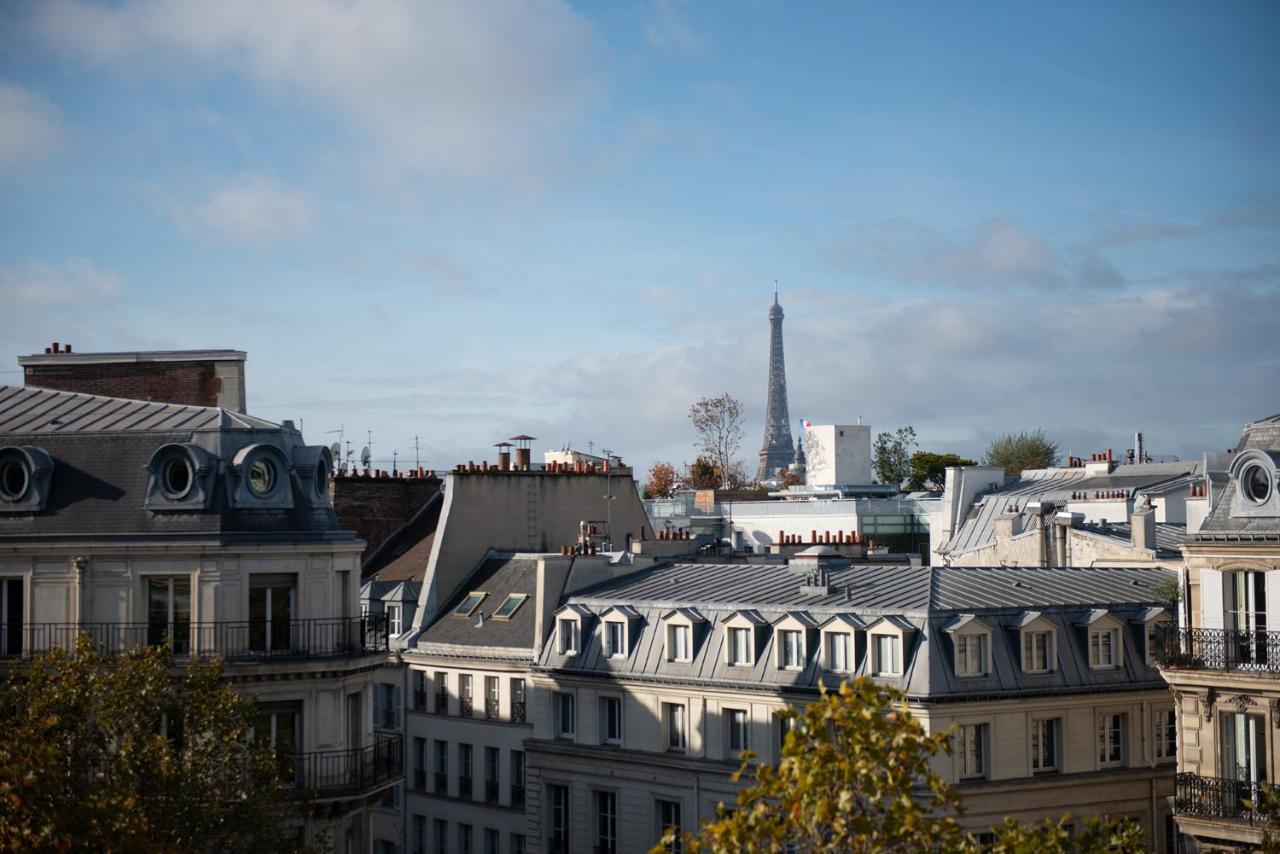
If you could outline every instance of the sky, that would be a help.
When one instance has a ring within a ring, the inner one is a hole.
[[[263,418],[300,420],[309,442],[372,441],[374,458],[434,468],[494,457],[493,443],[522,432],[539,437],[534,448],[608,448],[638,467],[693,459],[689,404],[728,391],[747,411],[742,453],[753,469],[763,432],[770,307],[776,285],[783,308],[791,415],[818,423],[870,423],[875,431],[913,425],[924,449],[975,456],[1001,432],[1042,429],[1073,455],[1129,446],[1140,429],[1152,453],[1190,457],[1235,445],[1243,423],[1280,412],[1280,4],[1270,3],[1080,3],[492,2],[168,1],[0,3],[0,383],[21,383],[16,358],[61,341],[81,352],[211,347],[247,350],[248,409]]]

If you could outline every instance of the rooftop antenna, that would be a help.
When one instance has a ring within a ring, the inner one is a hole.
[[[778,281],[779,280],[775,279],[775,304],[778,304]]]
[[[334,461],[335,466],[342,468],[341,453],[341,445],[335,441],[330,447],[331,456]]]
[[[345,465],[349,466],[353,455],[353,453],[350,440],[345,440],[346,448],[345,461]]]
[[[419,437],[415,434],[414,440],[415,462],[415,469],[420,468],[419,447]]]
[[[338,440],[330,448],[332,454],[336,465],[340,467],[345,471],[345,466],[342,457],[342,444],[344,440],[344,424],[340,424],[340,427],[336,430],[325,431],[325,435],[337,434]]]
[[[393,449],[393,461],[392,474],[394,477],[397,473],[397,467],[398,449]]]
[[[361,464],[366,469],[370,469],[371,459],[371,452],[369,446],[365,446],[361,452]]]

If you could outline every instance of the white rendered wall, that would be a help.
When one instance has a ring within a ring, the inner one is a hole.
[[[872,483],[871,468],[871,429],[869,425],[819,425],[806,428],[805,435],[807,466],[806,480],[810,486],[820,487],[864,485]]]

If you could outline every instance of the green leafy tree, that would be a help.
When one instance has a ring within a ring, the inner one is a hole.
[[[910,425],[899,428],[895,433],[882,432],[877,435],[873,451],[873,465],[878,479],[881,483],[899,486],[911,476],[911,458],[912,450],[917,444],[915,430]]]
[[[743,435],[742,425],[743,417],[742,404],[727,392],[718,397],[700,399],[691,406],[689,416],[696,433],[695,445],[701,457],[709,461],[723,478],[720,485],[734,488],[728,476],[739,470],[742,465],[735,460]],[[739,480],[746,480],[744,475]]]
[[[945,487],[945,471],[947,467],[976,465],[975,461],[967,459],[953,453],[940,454],[924,451],[918,451],[911,455],[911,476],[908,485],[909,490],[933,489],[940,490]]]
[[[818,700],[801,709],[782,713],[795,722],[785,740],[777,767],[745,759],[733,780],[751,779],[739,794],[736,809],[730,811],[721,804],[716,818],[681,836],[685,850],[692,852],[782,852],[789,846],[805,852],[976,851],[983,850],[957,820],[960,804],[957,791],[931,768],[930,759],[940,751],[951,752],[949,733],[929,734],[906,707],[905,694],[860,677],[832,691],[823,690]],[[1065,820],[1026,827],[1011,821],[996,829],[996,852],[1143,852],[1143,832],[1133,822],[1091,822],[1081,836],[1088,846],[1067,834]],[[675,839],[673,830],[651,851],[656,854]]]
[[[258,711],[223,679],[220,662],[194,662],[178,677],[166,651],[152,648],[110,658],[98,652],[86,635],[80,639],[73,654],[55,650],[16,665],[0,688],[4,724],[0,729],[0,851],[184,852],[189,851],[250,852],[299,850],[284,834],[289,814],[302,808],[280,787],[280,763],[268,747],[252,737]]]
[[[1051,467],[1057,463],[1059,450],[1058,445],[1047,437],[1043,430],[1038,429],[1031,432],[1012,433],[1003,435],[994,440],[988,447],[985,456],[985,465],[1002,467],[1008,475],[1018,475],[1025,469],[1035,469]]]

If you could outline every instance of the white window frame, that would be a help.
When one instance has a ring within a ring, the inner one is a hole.
[[[568,617],[559,617],[557,622],[558,653],[565,656],[576,656],[580,648],[580,639],[581,625],[579,620]]]
[[[388,616],[389,632],[391,636],[399,636],[403,631],[403,624],[402,620],[403,610],[401,604],[388,604],[386,608]]]
[[[668,623],[666,627],[666,657],[668,661],[678,663],[690,663],[692,659],[693,626],[688,623],[681,622],[679,623]],[[683,638],[683,646],[678,642],[676,638]]]
[[[1098,628],[1090,627],[1088,634],[1089,652],[1089,666],[1091,670],[1111,670],[1119,668],[1122,662],[1120,646],[1122,642],[1119,628],[1114,626],[1103,626]],[[1104,650],[1110,654],[1104,659],[1103,655]]]
[[[576,739],[576,698],[572,692],[555,692],[553,696],[554,704],[554,725],[557,738],[566,739]],[[568,727],[565,726],[567,720]]]
[[[872,674],[878,676],[903,676],[903,664],[902,657],[903,639],[901,633],[891,633],[887,632],[879,633],[874,632],[869,635],[870,654],[872,666]],[[882,659],[880,645],[880,639],[888,639],[891,645],[893,661],[887,664]]]
[[[688,750],[689,738],[689,717],[687,704],[681,701],[662,701],[661,712],[665,749],[671,752],[684,752]]]
[[[605,650],[606,658],[624,658],[628,655],[627,628],[626,622],[621,620],[604,620]]]
[[[725,744],[726,754],[731,757],[736,757],[745,751],[750,749],[750,735],[751,723],[749,710],[740,708],[723,708],[722,714],[725,730]],[[741,725],[735,724],[735,717],[741,715]],[[740,736],[737,740],[741,743],[734,747],[735,734]]]
[[[1051,673],[1056,670],[1056,634],[1051,628],[1024,628],[1021,632],[1022,656],[1022,671],[1027,674],[1040,674]],[[1043,637],[1044,643],[1043,648],[1045,664],[1043,668],[1035,666],[1036,640]]]
[[[987,754],[990,739],[988,722],[961,724],[957,735],[958,743],[956,751],[957,763],[957,777],[962,780],[986,779],[989,764]]]
[[[1166,617],[1158,617],[1147,622],[1144,628],[1144,661],[1149,666],[1154,667],[1157,649],[1159,645],[1158,638],[1158,633],[1163,627],[1173,626],[1173,620]]]
[[[794,628],[781,628],[776,630],[779,662],[779,669],[797,671],[803,670],[807,660],[807,654],[804,629]]]
[[[727,630],[726,646],[727,662],[728,666],[749,667],[755,665],[754,644],[753,639],[754,629],[746,626],[730,626]],[[745,641],[739,650],[739,640]]]
[[[1167,707],[1153,711],[1154,727],[1153,739],[1155,747],[1154,752],[1155,757],[1158,762],[1172,762],[1177,760],[1177,735],[1178,725],[1175,707]],[[1172,751],[1166,749],[1171,745]]]
[[[1110,711],[1098,714],[1096,728],[1095,747],[1099,767],[1122,767],[1126,762],[1128,751],[1127,713]],[[1114,759],[1112,752],[1113,746],[1118,755]]]
[[[828,631],[822,633],[822,650],[824,658],[824,666],[828,671],[843,673],[852,672],[853,668],[854,648],[855,640],[852,632],[842,631]],[[837,656],[833,655],[833,650],[838,643],[844,651],[843,662],[836,660]]]
[[[1030,741],[1031,773],[1038,774],[1061,771],[1061,742],[1062,720],[1061,716],[1046,717],[1032,717],[1031,722]],[[1052,764],[1046,762],[1046,750],[1052,753]]]
[[[617,695],[604,694],[599,696],[600,714],[600,743],[608,745],[622,745],[624,738],[624,698]],[[611,711],[616,707],[617,717],[617,736],[610,735]]]
[[[955,669],[958,677],[969,678],[986,676],[989,672],[989,656],[990,638],[986,632],[964,632],[954,635],[955,659]]]

